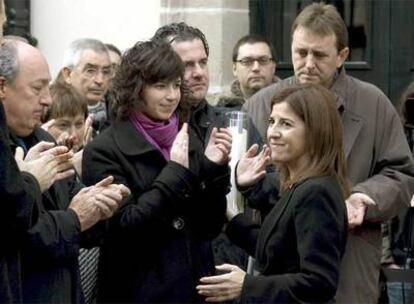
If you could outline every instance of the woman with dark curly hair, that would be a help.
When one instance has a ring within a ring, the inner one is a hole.
[[[192,128],[187,126],[188,108],[182,83],[184,66],[180,58],[167,43],[148,41],[138,43],[125,54],[114,80],[114,89],[117,106],[117,121],[84,149],[84,183],[91,184],[103,176],[112,175],[118,181],[124,181],[132,191],[131,196],[126,199],[117,215],[107,223],[101,251],[98,284],[98,302],[172,302],[176,303],[199,302],[203,299],[195,291],[196,282],[203,276],[215,273],[210,241],[221,231],[225,218],[226,203],[224,198],[229,182],[228,158],[231,147],[231,135],[227,129],[213,129],[206,149],[202,152],[201,144]]]

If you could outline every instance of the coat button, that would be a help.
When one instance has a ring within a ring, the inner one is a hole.
[[[185,225],[185,221],[182,218],[178,217],[179,218],[175,218],[172,222],[173,227],[177,230],[181,230],[183,229]]]

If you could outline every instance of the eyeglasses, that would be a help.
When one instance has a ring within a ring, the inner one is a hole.
[[[108,79],[112,77],[113,75],[112,69],[109,65],[109,67],[100,68],[96,67],[87,67],[82,70],[82,74],[86,76],[87,78],[91,79],[96,77],[100,74],[102,74],[102,76],[104,79]]]
[[[242,66],[249,67],[253,66],[256,61],[257,61],[260,66],[265,66],[269,64],[269,63],[273,61],[273,58],[269,57],[265,57],[253,58],[247,57],[234,61],[240,63]]]

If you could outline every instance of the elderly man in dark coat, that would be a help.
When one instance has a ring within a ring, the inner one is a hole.
[[[2,62],[0,73],[0,98],[4,107],[8,129],[7,139],[11,150],[15,152],[21,170],[31,170],[31,161],[42,158],[55,160],[41,170],[43,174],[55,173],[51,183],[41,188],[42,196],[38,203],[39,214],[37,222],[30,225],[25,225],[21,242],[22,286],[23,302],[61,303],[66,302],[78,303],[83,301],[79,282],[78,255],[82,231],[86,230],[102,219],[109,218],[117,208],[118,204],[129,191],[125,186],[112,184],[112,177],[107,178],[94,186],[80,190],[81,186],[68,176],[72,172],[71,153],[66,147],[54,147],[53,137],[38,127],[42,113],[51,101],[49,90],[50,77],[47,62],[39,50],[23,42],[17,41],[6,41],[1,48],[0,55]]]

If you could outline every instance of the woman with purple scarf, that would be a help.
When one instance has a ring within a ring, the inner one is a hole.
[[[114,81],[114,90],[117,106],[118,120],[85,148],[83,163],[84,182],[90,185],[108,175],[113,175],[117,183],[123,183],[131,189],[131,194],[124,202],[118,213],[104,224],[98,282],[98,302],[157,302],[180,303],[199,302],[203,300],[197,293],[195,287],[200,278],[214,273],[214,263],[211,248],[211,241],[221,231],[225,218],[226,203],[225,197],[229,184],[228,160],[231,147],[231,136],[228,130],[213,128],[208,145],[204,151],[193,129],[187,125],[190,107],[182,83],[184,66],[180,58],[167,43],[151,41],[138,43],[125,54]]]

